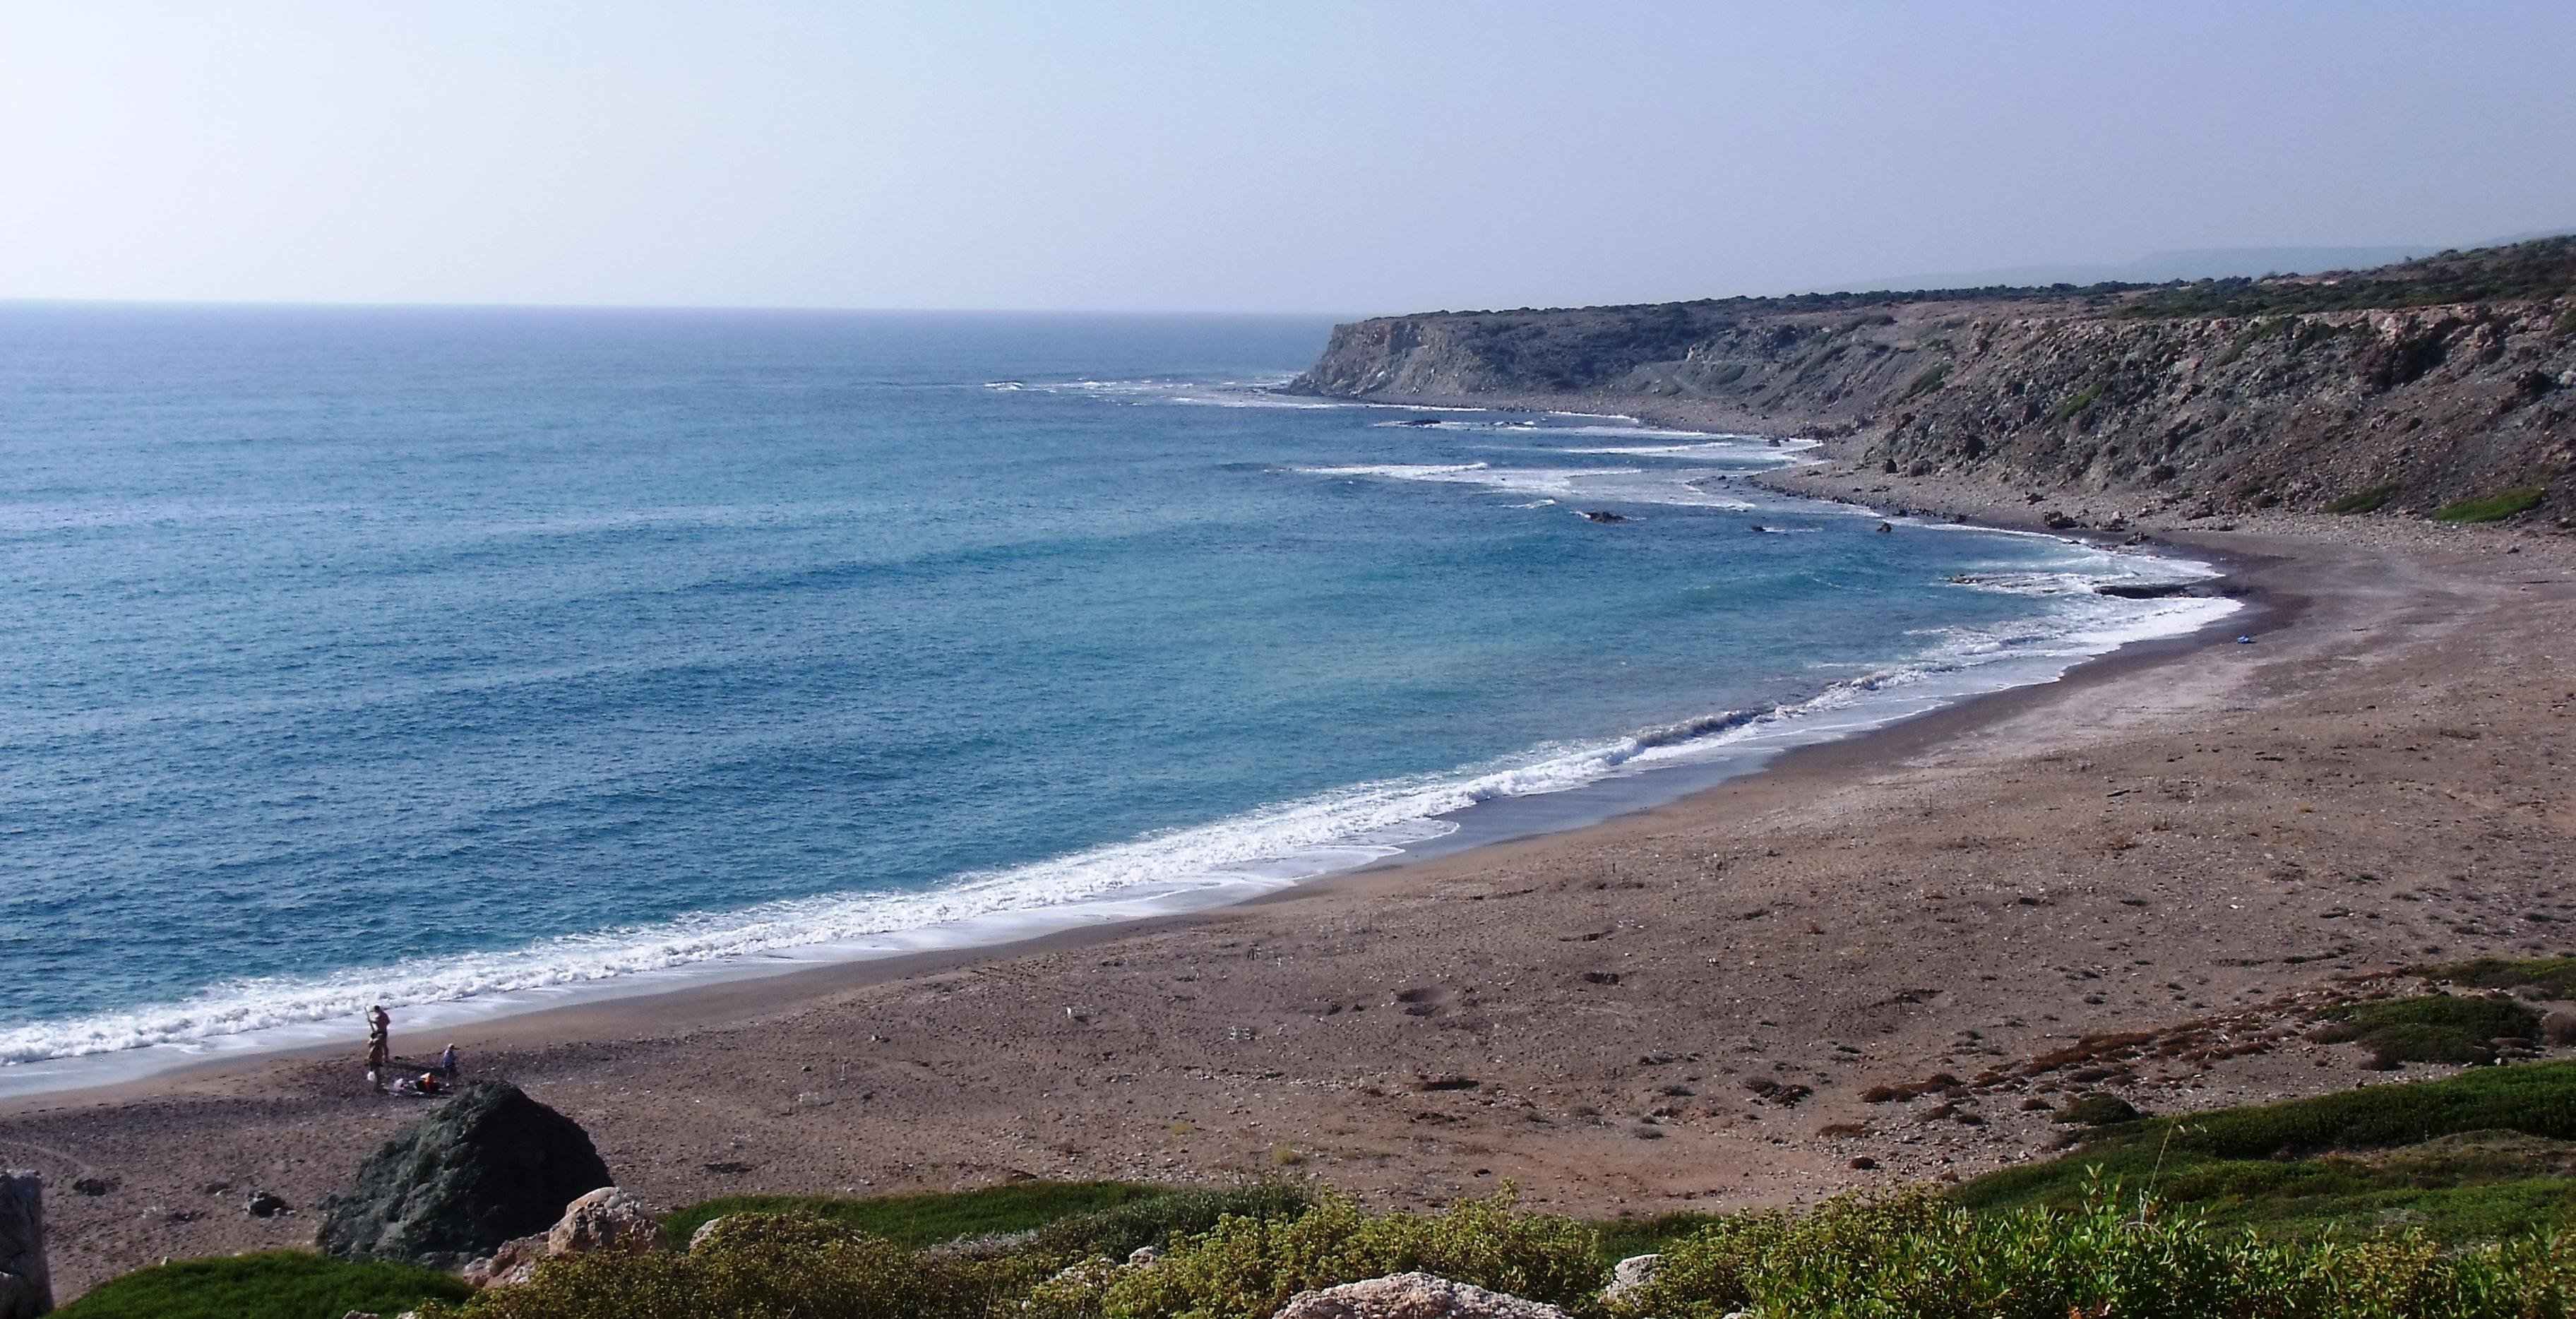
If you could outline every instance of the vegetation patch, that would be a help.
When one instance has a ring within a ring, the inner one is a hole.
[[[1990,1173],[1957,1188],[1956,1202],[1977,1210],[2076,1206],[2100,1180],[2116,1179],[2221,1222],[2277,1232],[2369,1231],[2402,1223],[2445,1242],[2486,1239],[2572,1221],[2576,1203],[2576,1063],[2545,1063],[2475,1070],[2439,1081],[2371,1086],[2307,1099],[2144,1121],[2101,1131],[2081,1150],[2054,1160]]]
[[[2388,482],[2349,493],[2329,502],[2325,507],[2325,511],[2332,514],[2347,515],[2366,514],[2382,508],[2402,490],[2403,482]]]
[[[1138,1183],[1023,1181],[955,1193],[930,1193],[862,1198],[774,1195],[723,1196],[676,1210],[663,1220],[667,1237],[684,1244],[699,1227],[717,1217],[738,1214],[799,1214],[843,1225],[901,1246],[920,1247],[973,1237],[1025,1232],[1075,1216],[1105,1212],[1171,1194],[1167,1188]]]
[[[1903,396],[1907,400],[1938,390],[1944,383],[1949,367],[1947,363],[1936,363],[1917,374],[1908,385]]]
[[[2057,1112],[2051,1119],[2055,1124],[2106,1127],[2140,1120],[2143,1115],[2131,1104],[2115,1095],[2105,1094],[2091,1094],[2073,1101]]]
[[[2538,506],[2546,496],[2545,488],[2538,486],[2526,486],[2506,490],[2486,497],[2463,499],[2445,506],[2433,515],[2439,520],[2454,523],[2482,523],[2498,521],[2520,514]]]
[[[2388,1071],[2408,1062],[2455,1064],[2492,1063],[2498,1056],[2494,1040],[2510,1038],[2528,1040],[2538,1037],[2539,1018],[2531,1009],[2507,999],[2433,994],[2347,1005],[2327,1013],[2328,1024],[2311,1033],[2309,1039],[2322,1043],[2360,1043],[2372,1049],[2372,1066]]]
[[[100,1286],[55,1313],[63,1319],[337,1319],[353,1311],[392,1315],[435,1301],[462,1301],[473,1290],[451,1274],[391,1263],[339,1261],[306,1251],[272,1251],[236,1256],[169,1263],[123,1275]]]
[[[2501,990],[2533,987],[2549,999],[2566,999],[2576,982],[2576,956],[2533,959],[2482,958],[2458,963],[2419,965],[2405,968],[2405,974],[2477,989]]]
[[[2525,1236],[2470,1250],[2448,1251],[2422,1234],[2399,1233],[2358,1240],[2262,1238],[2186,1212],[2171,1212],[2115,1183],[2105,1183],[2070,1208],[2032,1207],[1978,1214],[1920,1192],[1879,1199],[1839,1198],[1807,1213],[1742,1214],[1665,1249],[1657,1278],[1611,1308],[1612,1315],[1712,1319],[1736,1312],[1797,1316],[2028,1317],[2334,1316],[2343,1319],[2565,1315],[2576,1288],[2576,1261],[2551,1238]]]
[[[2104,384],[2097,382],[2063,401],[2047,414],[2044,424],[2055,425],[2075,416],[2096,401],[2104,390]]]

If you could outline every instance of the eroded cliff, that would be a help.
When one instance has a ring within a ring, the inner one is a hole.
[[[1836,453],[1902,471],[2114,491],[2217,507],[2369,505],[2422,512],[2529,487],[2542,492],[2534,517],[2576,513],[2576,237],[2443,256],[2359,274],[2153,286],[1747,299],[1612,308],[1437,314],[1374,319],[1338,327],[1323,357],[1291,389],[1392,402],[1487,402],[1600,411],[1826,439]]]

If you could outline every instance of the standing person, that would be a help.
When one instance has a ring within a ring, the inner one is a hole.
[[[444,1047],[439,1057],[439,1072],[451,1082],[456,1076],[459,1068],[458,1052],[455,1044],[451,1042]]]
[[[388,1060],[391,1056],[389,1037],[390,1017],[380,1003],[371,1007],[368,1015],[371,1044],[382,1047]]]
[[[367,1047],[367,1078],[371,1086],[380,1092],[384,1089],[383,1077],[389,1064],[386,1038],[381,1034],[371,1032]]]

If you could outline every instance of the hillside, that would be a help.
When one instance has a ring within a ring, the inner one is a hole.
[[[2213,508],[2367,506],[2425,512],[2530,486],[2542,491],[2539,516],[2576,516],[2576,236],[2436,256],[2364,272],[2168,284],[1815,295],[1600,308],[1441,313],[1373,319],[1337,327],[1323,356],[1290,390],[1399,403],[1484,402],[1630,413],[1679,423],[1823,437],[1837,455],[1916,474],[2139,493],[2142,503],[2202,502]]]

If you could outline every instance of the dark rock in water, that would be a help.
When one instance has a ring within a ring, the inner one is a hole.
[[[1878,534],[1890,534],[1893,530],[1892,524],[1882,521],[1876,525],[1875,532]]]
[[[1767,530],[1762,524],[1749,524],[1747,530],[1758,534]]]
[[[1629,520],[1625,516],[1606,511],[1588,511],[1581,513],[1585,518],[1596,523],[1611,524],[1622,523]]]
[[[1437,419],[1416,418],[1403,421],[1397,424],[1406,427],[1437,427],[1443,423]]]
[[[614,1182],[589,1138],[576,1123],[504,1082],[469,1083],[446,1105],[387,1142],[365,1161],[349,1191],[325,1200],[316,1245],[326,1254],[345,1259],[386,1259],[453,1268],[493,1252],[505,1242],[548,1229],[578,1197]]]
[[[2128,599],[2155,599],[2194,594],[2195,582],[2149,582],[2145,583],[2108,582],[2096,584],[2093,589],[2098,594]]]
[[[53,1300],[43,1242],[42,1179],[37,1173],[29,1171],[0,1171],[0,1319],[36,1319],[53,1311]]]

